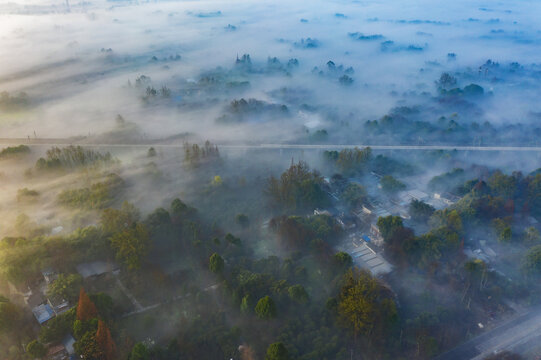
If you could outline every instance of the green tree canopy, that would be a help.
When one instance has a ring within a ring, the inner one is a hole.
[[[214,273],[222,273],[222,272],[224,268],[224,261],[222,257],[218,254],[217,253],[213,253],[210,258],[209,261],[209,269]]]
[[[308,302],[309,298],[308,294],[303,286],[299,284],[292,286],[288,288],[288,294],[290,298],[291,299],[296,302],[300,304],[305,304]]]
[[[403,227],[403,222],[401,216],[394,216],[390,215],[385,217],[379,217],[377,221],[377,225],[384,240],[388,241],[395,230],[399,228]]]
[[[286,348],[282,342],[277,342],[269,345],[269,346],[266,353],[265,360],[288,360],[290,359],[289,354]]]
[[[32,340],[32,341],[28,343],[26,347],[26,352],[27,350],[28,354],[35,358],[43,358],[47,353],[45,346],[36,340]]]
[[[362,334],[370,336],[376,334],[380,335],[397,319],[397,313],[396,306],[388,290],[385,288],[365,270],[352,269],[344,275],[343,283],[338,298],[338,309],[339,319],[341,323],[355,334]]]
[[[113,249],[115,249],[117,259],[125,264],[129,270],[139,269],[144,259],[147,255],[150,247],[150,239],[149,234],[145,226],[138,222],[133,228],[129,228],[115,234],[110,238]]]
[[[82,285],[82,277],[78,274],[68,274],[70,275],[59,274],[57,279],[53,281],[50,285],[48,289],[48,296],[57,296],[67,300],[71,302],[75,301],[78,297],[80,289]]]
[[[276,306],[274,302],[271,297],[267,296],[265,296],[258,301],[255,308],[255,312],[259,318],[264,319],[270,319],[276,317]]]

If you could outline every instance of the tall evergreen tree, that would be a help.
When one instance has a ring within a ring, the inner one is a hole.
[[[77,319],[83,321],[87,321],[97,317],[98,313],[96,308],[94,304],[88,296],[83,287],[81,287],[80,291],[79,300],[76,313]]]
[[[103,320],[98,320],[98,328],[96,334],[96,342],[102,354],[102,358],[106,360],[114,360],[116,352],[116,346],[113,340],[109,329]]]

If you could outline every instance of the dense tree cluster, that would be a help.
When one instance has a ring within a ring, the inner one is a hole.
[[[66,168],[74,168],[92,165],[108,164],[114,161],[110,153],[102,154],[94,150],[86,149],[80,146],[70,146],[62,148],[54,147],[46,151],[46,158],[40,157],[35,166],[37,170],[42,170]]]
[[[305,162],[301,161],[291,165],[279,178],[271,177],[268,182],[266,192],[275,204],[290,210],[297,210],[312,209],[318,207],[325,207],[329,202],[328,194],[323,190],[323,179],[317,171],[311,171]]]
[[[25,145],[17,145],[19,146],[7,147],[5,148],[0,151],[0,159],[4,159],[16,157],[22,155],[29,154],[31,151],[29,147]]]

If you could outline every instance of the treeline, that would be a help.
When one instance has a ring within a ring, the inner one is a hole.
[[[62,205],[74,208],[93,209],[102,209],[108,206],[110,206],[114,199],[119,196],[120,192],[124,185],[124,180],[116,174],[112,173],[106,175],[104,180],[83,188],[62,190],[58,196],[58,202]]]
[[[194,166],[198,166],[204,163],[212,161],[220,158],[219,150],[217,146],[212,144],[207,140],[203,146],[200,146],[197,144],[184,143],[183,147],[184,151],[184,159],[185,163]]]
[[[315,170],[311,170],[305,162],[300,161],[290,166],[279,178],[271,177],[268,181],[265,191],[275,206],[292,211],[312,210],[317,207],[324,207],[329,204],[330,200],[328,194],[324,189],[323,177]]]
[[[0,151],[0,159],[4,159],[18,156],[22,155],[29,154],[31,151],[29,147],[25,145],[17,145],[19,146],[7,147],[5,148]]]
[[[35,166],[36,170],[47,170],[67,168],[74,168],[92,165],[109,164],[114,161],[110,153],[102,154],[93,150],[85,149],[80,146],[72,146],[62,148],[54,147],[46,151],[46,157],[39,158]]]

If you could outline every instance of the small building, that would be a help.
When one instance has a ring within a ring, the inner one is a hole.
[[[455,204],[460,198],[450,193],[446,192],[442,193],[434,193],[434,198],[443,201],[445,204],[450,206],[451,205]]]
[[[48,321],[55,316],[55,314],[52,308],[49,304],[42,304],[37,306],[32,309],[32,312],[39,324],[42,325],[46,323]]]
[[[57,296],[52,296],[47,299],[47,301],[48,305],[52,308],[55,314],[55,315],[59,315],[69,310],[69,302],[61,297]]]
[[[373,240],[371,242],[376,245],[379,246],[383,245],[383,238],[377,225],[373,223],[372,223],[370,227],[371,240]]]
[[[362,242],[361,244],[354,249],[351,253],[352,258],[355,264],[371,272],[374,276],[381,275],[388,273],[392,270],[392,265],[388,263],[385,259],[373,250],[366,242]]]
[[[64,360],[69,359],[69,355],[64,345],[63,344],[59,344],[54,346],[49,347],[46,357],[49,360]]]

